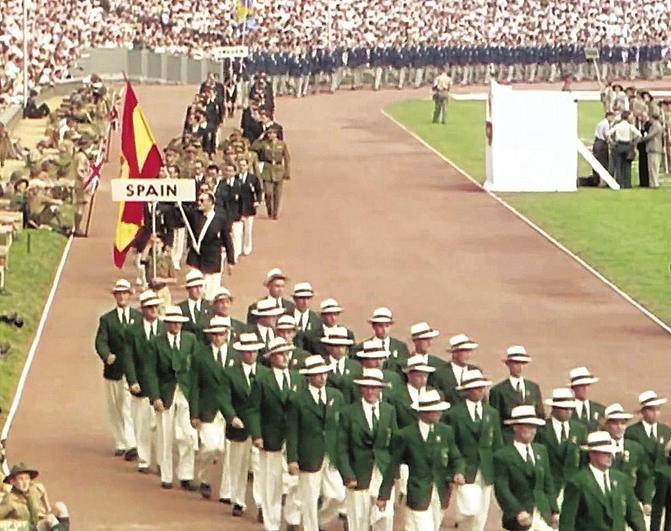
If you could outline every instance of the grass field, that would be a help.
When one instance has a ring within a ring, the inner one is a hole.
[[[6,293],[0,295],[0,313],[4,314],[17,312],[26,321],[21,330],[4,323],[0,323],[0,343],[9,342],[11,346],[8,358],[0,363],[0,424],[4,423],[21,372],[51,286],[67,240],[64,236],[52,232],[42,231],[24,231],[14,242],[10,249],[9,266],[6,278]],[[27,245],[30,237],[30,253]]]
[[[635,189],[616,192],[606,189],[580,189],[575,193],[536,193],[500,194],[506,201],[527,216],[666,322],[671,324],[671,276],[668,269],[671,258],[671,218],[669,211],[671,197],[667,189]],[[450,101],[448,123],[444,126],[431,123],[432,102],[412,100],[393,104],[386,109],[390,114],[481,183],[485,181],[485,168],[484,101]],[[595,125],[603,113],[598,102],[581,102],[579,108],[579,136],[584,139],[592,138]]]

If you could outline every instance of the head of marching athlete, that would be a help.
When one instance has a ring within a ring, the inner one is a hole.
[[[275,368],[280,370],[284,370],[288,368],[288,361],[287,350],[275,350],[269,355],[270,360],[270,364],[271,368]]]
[[[208,335],[210,339],[210,343],[216,347],[221,347],[228,343],[230,331],[228,330],[221,330],[223,331],[213,332],[209,333]]]
[[[485,396],[487,387],[491,386],[492,382],[484,377],[483,373],[478,369],[472,369],[465,372],[462,378],[462,383],[458,388],[467,400],[474,403],[482,402]]]
[[[371,404],[375,404],[379,402],[382,388],[378,386],[366,386],[360,386],[360,392],[363,400]]]
[[[115,299],[117,307],[124,309],[129,306],[132,293],[132,288],[130,283],[124,279],[120,279],[116,284],[113,289],[113,295]]]
[[[433,338],[431,337],[420,337],[416,338],[412,338],[413,343],[415,352],[422,355],[427,354],[430,352],[432,346]]]
[[[240,358],[241,362],[247,365],[254,365],[256,362],[258,354],[258,350],[246,350],[241,352],[240,353]]]
[[[285,278],[278,276],[268,281],[267,286],[269,296],[273,298],[278,299],[282,297],[284,292],[285,286]]]
[[[142,305],[141,310],[144,320],[150,323],[154,322],[158,319],[159,313],[159,304],[156,300],[156,304]]]
[[[588,434],[587,444],[581,447],[584,450],[588,451],[589,459],[589,464],[594,467],[603,472],[610,468],[612,464],[614,454],[618,452],[619,448],[613,442],[610,434],[606,431],[596,431]]]
[[[640,412],[642,420],[647,423],[654,426],[658,423],[661,413],[661,406],[667,403],[667,398],[661,397],[654,390],[649,390],[639,394],[639,402],[641,406]]]
[[[182,329],[182,322],[166,321],[164,323],[167,332],[172,335],[176,336],[180,334]]]
[[[249,164],[247,159],[243,156],[239,157],[237,161],[238,169],[238,173],[240,174],[244,174],[248,172],[249,170]]]
[[[614,441],[619,441],[623,439],[626,427],[628,421],[633,418],[632,414],[625,412],[623,406],[618,403],[613,403],[605,408],[605,422],[604,427]]]
[[[206,215],[213,210],[215,201],[214,194],[210,193],[199,194],[198,201],[198,208],[202,213]]]
[[[413,370],[407,373],[407,380],[408,384],[418,390],[426,387],[428,379],[429,374],[428,373],[416,370]]]
[[[307,375],[306,377],[309,385],[318,389],[325,387],[327,379],[327,373],[317,374]]]
[[[346,356],[348,347],[343,345],[332,345],[326,344],[325,348],[327,356],[334,360],[338,361],[339,360]]]
[[[229,317],[232,309],[233,297],[227,289],[222,287],[215,294],[212,303],[213,313],[218,316]]]
[[[505,363],[509,371],[510,376],[517,378],[521,378],[523,373],[524,366],[526,365],[526,362],[519,361],[513,360],[506,360]]]
[[[288,345],[294,346],[294,340],[296,336],[297,332],[295,321],[292,316],[284,315],[279,317],[276,324],[276,336],[284,339]]]
[[[235,176],[236,172],[236,168],[234,164],[228,163],[223,166],[223,178],[227,181]]]

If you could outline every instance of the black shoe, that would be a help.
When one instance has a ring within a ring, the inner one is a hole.
[[[173,483],[161,482],[161,488],[164,489],[172,489],[173,487]]]
[[[241,517],[243,513],[243,507],[239,505],[235,504],[232,510],[232,516],[237,517]]]
[[[136,448],[132,448],[130,449],[129,449],[125,452],[124,459],[129,462],[135,461],[138,457],[137,449]]]
[[[147,475],[148,473],[149,475],[150,471],[149,467],[140,467],[137,469],[138,473]]]
[[[289,531],[298,531],[298,525],[288,524],[287,525],[286,530]]]
[[[115,449],[114,456],[116,457],[120,457],[125,455],[125,450],[121,449],[117,449],[116,451]]]
[[[198,487],[191,482],[193,481],[187,480],[181,480],[180,483],[180,487],[184,490],[192,492],[198,490]]]
[[[263,523],[264,521],[263,512],[262,514],[262,509],[259,508],[257,512],[257,519],[256,519],[258,523]]]
[[[231,500],[228,498],[219,498],[219,502],[223,504],[229,505],[231,504]]]
[[[211,486],[205,483],[201,483],[199,489],[200,487],[200,492],[202,497],[206,499],[210,499],[211,497]]]

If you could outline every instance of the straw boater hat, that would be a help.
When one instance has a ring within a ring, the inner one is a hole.
[[[287,280],[288,277],[284,274],[280,268],[274,268],[267,272],[263,285],[267,287],[273,280],[278,279]]]
[[[338,346],[348,346],[354,344],[353,340],[348,337],[347,328],[340,326],[336,326],[325,336],[321,338],[321,342],[327,345]]]
[[[452,336],[449,340],[449,346],[447,350],[452,352],[466,350],[474,350],[479,347],[478,343],[471,340],[467,335],[463,334],[457,334],[459,335]]]
[[[225,333],[231,329],[231,321],[230,317],[215,316],[210,319],[208,328],[206,328],[202,331],[205,333],[214,333],[212,334]]]
[[[618,452],[619,450],[618,446],[613,443],[610,433],[606,431],[594,431],[596,432],[589,433],[587,439],[587,444],[580,447],[582,450],[590,452],[597,452],[614,454]]]
[[[318,355],[312,355],[305,358],[304,363],[304,368],[299,370],[300,374],[307,375],[315,375],[328,373],[332,370],[331,366],[326,364],[322,356]]]
[[[648,407],[661,406],[667,402],[667,398],[659,397],[656,392],[652,390],[649,390],[644,392],[639,395],[639,401],[641,408]]]
[[[296,322],[293,316],[286,314],[279,316],[276,325],[276,330],[296,330],[297,327]]]
[[[238,339],[239,340],[232,345],[234,349],[242,352],[253,351],[258,351],[266,345],[260,341],[256,333],[241,333]]]
[[[522,424],[540,426],[545,425],[545,420],[537,417],[534,406],[530,405],[521,405],[513,408],[511,414],[511,418],[504,421],[504,424],[509,425]]]
[[[168,323],[185,323],[189,321],[189,318],[183,315],[181,308],[178,306],[168,306],[165,311],[165,314],[163,320]]]
[[[520,345],[515,345],[508,348],[506,354],[506,358],[503,359],[504,362],[509,361],[519,362],[524,363],[529,363],[531,360],[531,358],[524,347]]]
[[[113,294],[114,293],[124,292],[128,292],[132,291],[132,287],[131,284],[128,280],[124,279],[118,279],[112,289]]]
[[[143,308],[153,306],[157,306],[161,304],[162,300],[158,296],[153,290],[146,290],[139,295],[140,306]]]
[[[377,338],[374,338],[363,342],[362,349],[356,353],[357,357],[364,359],[382,359],[388,357],[388,353],[385,349],[383,344],[381,340]]]
[[[280,337],[274,337],[269,343],[267,352],[265,353],[265,357],[269,357],[274,354],[290,352],[293,348],[293,346],[288,344],[284,338]]]
[[[589,370],[585,367],[576,367],[569,372],[570,387],[582,385],[590,385],[595,383],[599,381],[599,379],[591,374]]]
[[[574,409],[578,406],[572,391],[568,388],[555,388],[552,393],[552,397],[544,401],[546,405],[557,408],[568,409]]]
[[[311,298],[314,294],[314,290],[309,282],[302,282],[294,285],[292,297]]]
[[[197,270],[191,270],[186,274],[185,279],[185,283],[184,287],[186,288],[199,287],[203,286],[205,282],[203,274]]]
[[[625,412],[623,406],[618,403],[614,403],[605,408],[604,414],[606,421],[613,420],[630,420],[634,415]]]
[[[444,411],[450,408],[450,404],[442,399],[440,393],[436,390],[432,389],[424,392],[419,396],[418,401],[413,403],[411,407],[418,412],[437,412]]]
[[[410,329],[410,335],[413,340],[418,339],[428,339],[436,337],[439,335],[439,331],[432,329],[430,325],[426,322],[418,322],[420,323],[413,324]]]
[[[10,473],[4,479],[4,483],[9,483],[15,477],[20,474],[26,473],[29,474],[31,479],[35,479],[39,474],[37,470],[31,468],[24,463],[18,463],[12,467]]]
[[[214,301],[219,300],[217,299],[227,298],[231,300],[232,302],[233,298],[233,297],[230,291],[226,288],[222,286],[222,287],[217,288],[212,299]]]
[[[374,323],[383,324],[393,324],[393,317],[392,313],[390,309],[385,307],[379,307],[374,310],[372,317],[368,319],[368,322],[372,324]]]
[[[333,313],[338,313],[342,312],[342,308],[341,308],[336,300],[332,298],[324,299],[320,304],[320,314]]]
[[[422,355],[414,355],[407,359],[406,366],[402,369],[405,374],[410,372],[415,371],[427,373],[432,373],[436,370],[435,367],[430,366],[426,364]]]
[[[359,386],[378,387],[387,387],[390,385],[385,382],[382,370],[375,368],[364,368],[361,377],[352,381]]]
[[[277,300],[269,297],[269,298],[259,300],[256,305],[251,311],[252,315],[259,317],[272,316],[278,316],[284,313],[285,309],[278,305]]]
[[[479,369],[470,369],[465,372],[462,378],[461,384],[456,388],[458,391],[462,391],[472,389],[487,387],[492,385],[491,381],[487,380]]]

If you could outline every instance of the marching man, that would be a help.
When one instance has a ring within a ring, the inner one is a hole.
[[[193,485],[195,448],[197,443],[197,431],[191,426],[188,399],[191,381],[191,369],[192,359],[197,348],[197,341],[194,335],[181,329],[188,320],[177,306],[167,306],[164,318],[165,332],[150,342],[149,357],[146,367],[146,378],[149,389],[149,398],[156,412],[157,432],[161,473],[161,487],[170,490],[173,486],[173,449],[176,445],[178,454],[177,474],[182,489],[190,491],[197,490],[197,486]]]
[[[249,401],[248,427],[254,446],[260,450],[258,477],[254,480],[261,485],[261,500],[264,528],[269,531],[280,530],[282,518],[282,496],[285,490],[287,495],[284,505],[284,517],[289,531],[296,530],[300,522],[300,511],[296,501],[297,477],[286,478],[284,472],[287,468],[286,452],[287,414],[289,402],[305,384],[304,380],[297,371],[289,368],[287,356],[294,347],[279,337],[272,340],[265,355],[270,361],[271,370],[259,375],[252,386]],[[291,319],[290,316],[282,316]]]
[[[313,288],[309,282],[301,282],[294,285],[292,296],[295,306],[293,313],[297,328],[300,333],[300,339],[296,343],[303,347],[303,338],[306,334],[310,334],[315,329],[321,326],[321,321],[317,313],[310,309],[309,306],[314,294]]]
[[[589,370],[585,367],[579,367],[572,369],[569,373],[569,384],[576,398],[576,407],[573,411],[571,419],[580,421],[587,430],[589,432],[598,430],[604,415],[604,405],[588,399],[588,392],[591,386],[600,380],[591,374]]]
[[[375,503],[382,479],[382,472],[389,466],[392,438],[397,432],[396,414],[393,406],[381,400],[381,390],[388,385],[384,380],[382,371],[377,368],[364,369],[361,376],[353,381],[359,388],[360,399],[347,406],[343,412],[341,428],[339,432],[339,470],[347,489],[346,502],[348,527],[349,531],[368,531],[372,525],[373,531],[391,531],[393,527],[393,504],[388,504],[384,513],[378,510]]]
[[[392,443],[392,452],[390,464],[384,472],[378,496],[377,507],[382,513],[386,510],[395,478],[398,474],[400,463],[407,463],[409,471],[406,502],[406,521],[405,530],[410,531],[439,531],[445,511],[448,505],[450,484],[464,485],[464,461],[456,445],[452,428],[440,422],[441,415],[451,406],[443,401],[438,390],[431,390],[419,397],[419,401],[412,406],[418,413],[418,421],[401,430]]]
[[[185,287],[187,294],[187,298],[179,303],[178,303],[183,315],[188,317],[188,322],[183,326],[184,330],[198,335],[211,316],[211,305],[203,298],[205,281],[202,273],[197,270],[191,270],[186,274],[185,281]]]
[[[486,379],[477,368],[465,372],[461,379],[461,385],[456,389],[464,394],[465,400],[450,409],[447,413],[447,419],[454,432],[456,444],[465,460],[465,484],[456,490],[456,519],[460,530],[473,531],[481,531],[485,528],[493,489],[494,477],[494,467],[493,456],[503,445],[500,419],[497,411],[483,400],[487,388],[493,383]]]
[[[372,315],[368,320],[372,328],[374,334],[370,339],[378,338],[382,343],[383,348],[387,353],[387,357],[384,364],[384,369],[396,371],[402,376],[402,370],[409,356],[409,352],[405,342],[390,336],[390,331],[393,324],[394,324],[393,315],[390,309],[385,307],[379,307],[374,310]]]
[[[344,402],[342,394],[337,390],[326,386],[327,375],[332,369],[319,354],[307,357],[303,368],[300,372],[306,377],[308,385],[297,393],[289,403],[287,427],[287,450],[288,470],[291,475],[298,475],[298,494],[303,520],[303,531],[320,531],[344,509],[345,489],[340,474],[336,468],[338,452],[337,439]]]
[[[153,290],[146,290],[139,296],[142,317],[129,327],[127,334],[126,351],[124,359],[125,375],[130,390],[131,414],[137,443],[138,463],[138,473],[149,473],[150,466],[155,463],[152,454],[153,433],[155,429],[155,414],[148,399],[149,393],[149,386],[146,368],[150,358],[150,344],[157,336],[165,333],[164,324],[158,319],[159,309],[162,301]]]
[[[410,333],[414,348],[413,356],[418,355],[422,356],[423,363],[437,369],[445,365],[445,362],[439,358],[429,353],[432,345],[433,339],[439,335],[439,331],[434,329],[426,322],[420,322],[411,326]]]
[[[295,321],[294,317],[284,314],[277,319],[276,330],[277,337],[284,339],[287,344],[292,348],[286,353],[288,366],[291,369],[298,370],[302,368],[304,363],[305,358],[309,356],[309,353],[296,345],[295,340],[297,333],[296,321]]]
[[[115,456],[125,456],[126,461],[134,461],[137,457],[137,452],[130,405],[130,396],[127,391],[127,383],[124,377],[124,367],[123,362],[127,331],[130,326],[141,319],[140,313],[129,306],[132,289],[130,282],[124,279],[119,279],[112,290],[116,303],[115,308],[100,317],[95,343],[96,352],[103,362],[103,374],[108,415],[112,430],[115,446]]]
[[[470,370],[477,369],[477,367],[468,363],[473,352],[477,349],[479,345],[464,334],[459,334],[450,338],[448,350],[451,354],[451,361],[438,369],[431,377],[431,384],[442,392],[445,399],[453,406],[464,400],[457,389],[461,385],[465,373]]]
[[[287,277],[280,268],[272,268],[266,275],[263,285],[267,290],[267,295],[263,298],[275,299],[277,306],[283,308],[283,313],[292,314],[295,308],[293,303],[283,297]],[[246,320],[248,325],[254,325],[256,322],[256,318],[252,312],[256,307],[256,303],[252,303],[248,308]]]

